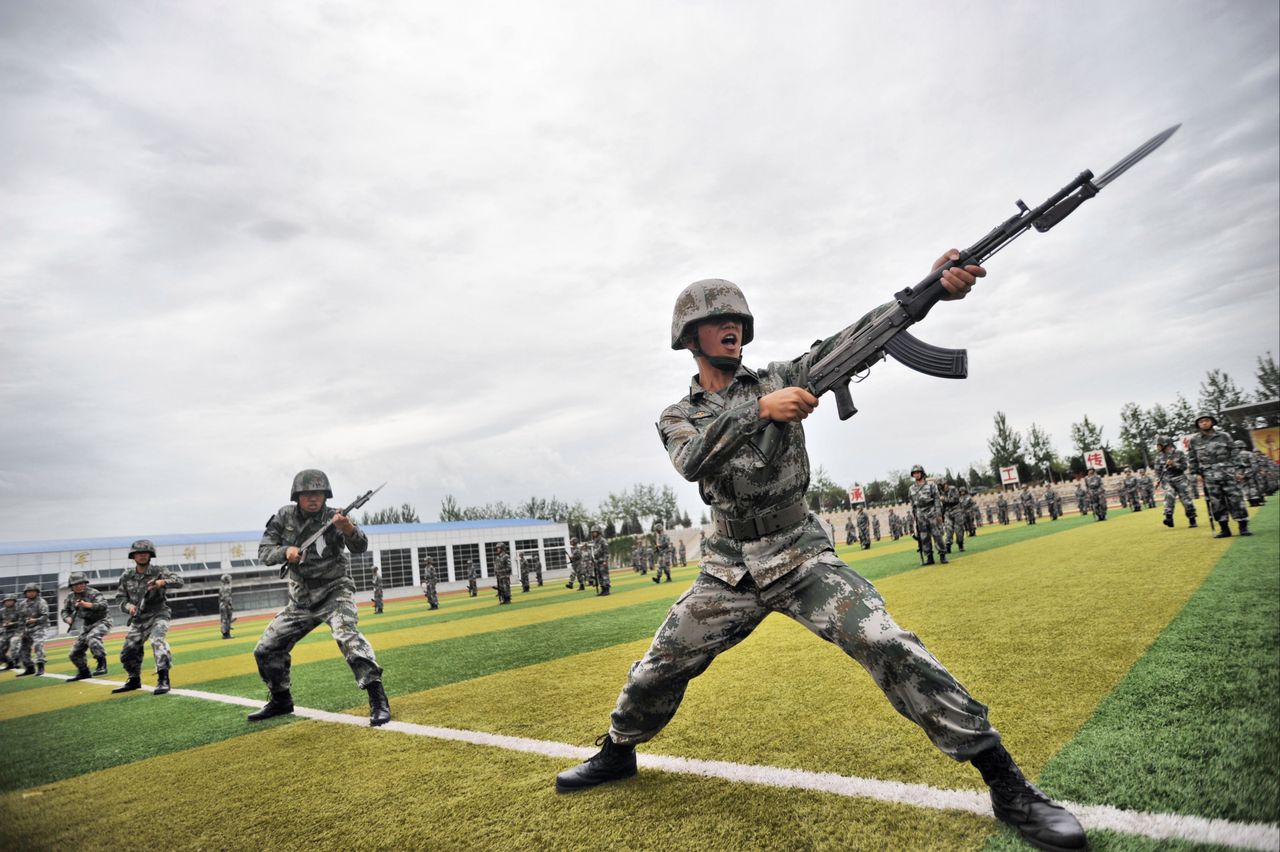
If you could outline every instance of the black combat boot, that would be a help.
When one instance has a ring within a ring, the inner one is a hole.
[[[141,689],[141,685],[140,675],[130,675],[125,684],[110,691],[114,694],[122,693]]]
[[[596,744],[602,746],[600,751],[583,763],[556,776],[556,788],[558,792],[572,792],[587,789],[606,782],[628,778],[636,774],[636,759],[634,746],[615,744],[608,733],[596,739]]]
[[[944,565],[948,564],[947,552],[944,550],[939,553],[939,562]]]
[[[1016,829],[1023,839],[1038,849],[1059,852],[1086,849],[1086,838],[1083,829],[1074,816],[1027,781],[1002,744],[997,745],[971,758],[971,762],[977,768],[990,788],[993,811],[998,819]]]
[[[382,726],[391,720],[391,713],[387,696],[380,680],[371,682],[366,688],[367,696],[370,707],[370,726]]]
[[[1219,532],[1212,537],[1218,539],[1230,537],[1232,536],[1228,522],[1222,519],[1219,523]]]
[[[68,683],[92,678],[92,674],[86,665],[80,664],[77,668],[77,673],[66,681]]]
[[[570,589],[574,588],[573,587],[573,583],[571,580],[570,582],[566,584],[565,588]]]
[[[923,564],[926,566],[935,564],[935,560],[933,555],[931,552],[926,555],[926,558]]]
[[[34,665],[25,665],[23,671],[18,673],[16,677],[30,676],[35,674],[35,669]]]
[[[36,665],[36,676],[43,676],[45,673],[45,662],[37,662]]]
[[[610,595],[610,585],[604,585],[601,594],[602,596],[606,596]]]
[[[167,694],[171,690],[169,679],[169,669],[157,671],[157,685],[153,691],[153,695],[160,695]]]
[[[1188,517],[1188,528],[1197,528],[1196,516],[1193,515]]]
[[[1252,536],[1253,534],[1248,528],[1248,520],[1240,520],[1238,523],[1240,536]]]
[[[247,716],[247,720],[253,722],[260,721],[282,715],[291,714],[294,709],[291,693],[288,689],[277,692],[272,692],[268,703],[261,709]]]
[[[224,631],[221,635],[222,639],[226,640],[231,638],[231,636],[230,632]]]
[[[108,672],[107,660],[105,656],[96,658],[97,665],[92,674],[94,677],[106,675]]]
[[[1166,526],[1170,528],[1174,527],[1174,523],[1172,514],[1165,514],[1162,522]]]
[[[656,584],[658,584],[662,581],[660,575],[659,575],[652,578],[652,582]]]

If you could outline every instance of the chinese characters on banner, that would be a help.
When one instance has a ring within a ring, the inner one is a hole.
[[[863,487],[859,485],[855,485],[850,490],[849,495],[851,504],[856,504],[865,503],[865,497]]]
[[[1103,449],[1086,452],[1084,458],[1086,468],[1101,470],[1107,473],[1108,469]]]
[[[1002,485],[1006,486],[1011,485],[1017,485],[1020,481],[1017,466],[1000,467],[1001,481]]]

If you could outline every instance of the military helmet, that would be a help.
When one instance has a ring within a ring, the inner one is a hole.
[[[41,591],[39,585],[33,582],[25,585],[23,590],[24,594],[27,592],[34,591],[38,593]]]
[[[1210,419],[1215,427],[1218,423],[1218,419],[1216,415],[1206,410],[1202,410],[1201,412],[1197,413],[1194,423],[1198,428],[1198,422],[1202,419]]]
[[[504,552],[507,550],[507,546],[505,542],[498,542],[495,549],[499,552]]]
[[[578,540],[577,537],[571,537],[570,540],[570,544],[573,545],[578,544]]]
[[[693,283],[684,288],[676,299],[673,315],[671,333],[671,349],[678,350],[684,348],[683,339],[689,331],[689,326],[704,320],[722,316],[736,316],[742,318],[743,328],[742,346],[750,343],[754,335],[754,320],[744,296],[738,286],[724,279],[704,279]]]
[[[1157,447],[1171,446],[1172,442],[1169,436],[1161,434],[1156,436],[1155,443]]]
[[[3,600],[6,602],[11,600],[17,602],[17,597],[16,593],[10,592],[4,595]]]
[[[656,521],[653,525],[653,531],[663,531],[665,528],[663,521]]]
[[[231,582],[232,578],[230,574],[223,574],[220,579],[222,583],[227,583]]]
[[[72,572],[69,577],[67,583],[68,589],[79,583],[88,583],[88,578],[86,574],[82,572]]]
[[[311,491],[323,491],[327,498],[332,498],[333,495],[328,477],[324,472],[317,469],[305,469],[296,474],[293,481],[290,500],[296,502],[300,493]]]
[[[151,540],[141,539],[133,542],[128,555],[129,558],[133,558],[135,554],[142,552],[149,553],[154,559],[157,556],[155,547]]]
[[[603,529],[598,525],[594,525],[591,529],[591,534],[593,535],[597,533],[603,534]]]
[[[925,470],[921,465],[917,464],[911,468],[910,474],[913,475],[918,472],[925,476]]]

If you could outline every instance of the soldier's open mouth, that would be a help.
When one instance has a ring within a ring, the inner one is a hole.
[[[722,345],[729,346],[734,346],[737,342],[737,338],[736,334],[729,334],[722,337],[721,341]]]

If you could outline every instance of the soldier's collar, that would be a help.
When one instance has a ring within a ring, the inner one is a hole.
[[[734,382],[741,380],[747,380],[752,382],[758,384],[760,380],[756,372],[744,364],[740,363],[734,375]],[[700,396],[709,393],[698,383],[698,375],[694,374],[691,379],[689,397],[690,401],[695,400]]]

